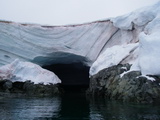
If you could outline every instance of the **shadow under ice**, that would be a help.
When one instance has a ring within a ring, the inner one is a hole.
[[[85,64],[79,63],[74,63],[70,64],[56,64],[45,66],[42,67],[53,72],[61,79],[62,83],[59,85],[66,91],[71,91],[73,92],[82,91],[86,90],[89,86],[89,67],[84,65]]]

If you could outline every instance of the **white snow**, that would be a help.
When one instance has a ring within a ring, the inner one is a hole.
[[[135,62],[131,68],[131,70],[136,70],[136,69],[141,71],[143,75],[148,75],[146,74],[155,75],[160,75],[160,33],[158,29],[157,28],[157,32],[155,32],[149,35],[147,35],[143,33],[141,33],[139,39],[140,39],[139,52],[139,56],[137,60],[137,62]]]
[[[121,29],[122,30],[130,30],[137,29],[137,27],[139,27],[143,26],[143,30],[139,33],[138,41],[139,39],[139,46],[136,52],[137,55],[135,57],[132,62],[132,66],[130,71],[141,71],[142,75],[160,75],[160,2],[158,2],[158,3],[152,6],[143,8],[135,11],[129,14],[111,19],[113,23],[113,25]],[[102,54],[101,54],[91,67],[90,71],[90,75],[96,74],[99,71],[105,68],[107,68],[111,66],[116,65],[128,55],[130,50],[133,48],[129,46],[127,47],[131,49],[125,49],[121,46],[115,46],[111,48],[109,48]]]
[[[153,82],[153,81],[157,81],[152,77],[150,77],[146,75],[142,75],[137,77],[139,78],[140,77],[144,77],[148,79],[146,80],[149,80]]]
[[[131,70],[140,70],[142,73],[142,75],[160,75],[160,42],[160,2],[157,3],[157,4],[152,7],[153,9],[154,7],[154,11],[156,15],[156,16],[151,22],[147,24],[144,30],[144,32],[141,32],[139,36],[139,55],[136,62],[135,62],[131,68]]]
[[[122,69],[127,70],[127,67],[121,67]]]
[[[49,84],[54,84],[61,83],[61,81],[54,73],[49,71],[42,68],[38,65],[28,62],[23,62],[17,59],[13,62],[7,65],[0,67],[0,79],[2,80],[7,79],[12,81],[13,82],[19,81],[24,82],[28,80],[30,80],[30,81],[35,83],[33,84],[43,83],[44,85]]]
[[[137,10],[128,14],[114,18],[111,19],[111,20],[115,26],[124,30],[132,30],[133,28],[133,24],[137,25],[138,26],[142,26],[153,20],[158,14],[159,10],[160,12],[160,6],[159,8],[160,2],[158,2],[158,3],[152,6],[145,7]]]
[[[93,75],[97,73],[101,70],[105,68],[112,67],[110,66],[117,65],[124,59],[128,56],[129,56],[130,52],[134,50],[138,47],[138,43],[133,43],[135,44],[118,45],[114,46],[110,48],[107,48],[98,58],[93,64],[90,69],[90,75]]]

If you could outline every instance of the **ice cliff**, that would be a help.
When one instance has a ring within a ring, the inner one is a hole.
[[[112,18],[105,20],[82,24],[77,25],[57,26],[46,26],[31,24],[23,24],[12,22],[4,21],[0,21],[0,66],[8,64],[13,61],[17,58],[22,61],[29,61],[37,64],[42,66],[47,65],[60,63],[64,63],[64,64],[76,62],[81,62],[91,67],[90,71],[90,75],[96,74],[100,70],[107,67],[121,63],[129,63],[133,64],[132,70],[140,70],[144,74],[160,74],[159,59],[160,54],[159,50],[160,40],[160,34],[159,30],[160,26],[160,1],[158,3],[152,6],[143,8],[126,15]]]
[[[9,63],[13,61],[17,58],[23,61],[29,61],[41,65],[46,65],[60,63],[64,63],[81,62],[86,64],[90,66],[105,49],[111,47],[115,45],[120,45],[125,44],[134,43],[138,41],[138,36],[144,26],[135,28],[134,30],[124,30],[114,26],[113,22],[109,20],[99,21],[79,25],[59,26],[46,26],[36,25],[22,24],[11,22],[1,21],[0,24],[0,65],[4,65]]]

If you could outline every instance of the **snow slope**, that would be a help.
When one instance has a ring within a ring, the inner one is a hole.
[[[5,79],[13,81],[11,82],[19,81],[24,82],[28,80],[32,82],[34,82],[34,84],[43,83],[44,85],[49,84],[54,84],[61,83],[61,81],[54,73],[49,71],[42,68],[38,65],[28,62],[22,62],[18,60],[16,60],[10,64],[2,66],[1,68],[0,66],[0,80],[5,80]]]
[[[90,75],[93,75],[97,73],[101,70],[105,68],[112,67],[110,66],[117,65],[123,61],[123,59],[124,59],[129,56],[131,52],[135,50],[138,46],[138,43],[134,43],[136,44],[119,45],[116,45],[112,47],[105,50],[104,53],[101,54],[98,58],[92,65],[90,69]]]

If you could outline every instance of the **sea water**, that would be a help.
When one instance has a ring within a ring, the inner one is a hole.
[[[1,97],[0,100],[0,120],[160,120],[160,105],[158,104],[144,104],[126,103],[115,101],[107,100],[103,98],[98,98],[86,97],[86,95],[81,93],[66,93],[66,94],[59,96],[48,98],[23,98],[19,97],[15,98],[5,98]]]

